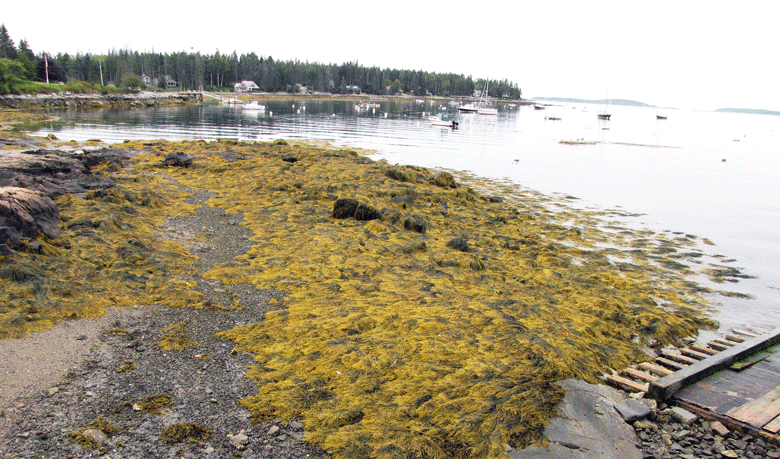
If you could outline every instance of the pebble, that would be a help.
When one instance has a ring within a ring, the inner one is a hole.
[[[83,435],[92,439],[99,444],[105,444],[108,439],[107,435],[103,432],[97,429],[88,429],[83,431]]]
[[[234,435],[228,437],[231,445],[235,448],[239,450],[244,450],[249,440],[247,436],[242,430],[240,434]]]

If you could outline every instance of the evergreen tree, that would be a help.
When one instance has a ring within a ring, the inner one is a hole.
[[[9,34],[4,24],[0,25],[0,58],[16,59],[17,52],[14,43]]]

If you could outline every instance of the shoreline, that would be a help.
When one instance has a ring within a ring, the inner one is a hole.
[[[226,220],[226,224],[230,227],[235,226],[243,227],[241,222],[233,219],[233,215],[240,215],[231,210],[226,213],[223,210],[221,214],[217,214],[214,218],[222,220]],[[196,232],[195,234],[189,234],[181,240],[193,239],[201,243],[200,240],[203,236],[199,236]],[[393,174],[411,174],[412,170],[401,169],[393,172]],[[151,142],[151,147],[165,147],[168,143],[159,143]],[[228,144],[233,150],[240,146],[239,143],[235,143],[229,142]],[[302,155],[298,154],[296,160],[291,163],[307,158],[306,155]],[[190,248],[190,250],[199,250],[204,247],[195,245]],[[285,146],[280,144],[279,149],[273,151],[285,151]],[[213,230],[206,232],[209,234],[215,235],[218,233]],[[214,248],[214,244],[209,244],[211,247],[211,249],[207,249],[206,252],[201,253],[207,253]],[[224,290],[224,287],[220,286],[220,287],[213,288],[214,291],[219,290]],[[182,142],[174,145],[180,145],[191,144],[193,143]],[[377,232],[377,227],[372,227],[371,231]],[[207,236],[206,239],[207,240],[214,236]],[[401,175],[396,175],[396,177],[401,177]],[[215,209],[219,209],[219,207],[214,207]],[[115,147],[121,146],[120,144]],[[409,183],[408,181],[403,183]],[[222,293],[221,291],[216,293]],[[274,153],[277,154],[282,154],[280,153]],[[232,258],[231,256],[227,259]],[[270,148],[269,146],[265,148]],[[207,280],[203,282],[208,282]],[[223,302],[219,304],[224,304]],[[495,203],[498,204],[498,202]],[[268,428],[271,429],[271,427]]]
[[[0,95],[0,107],[8,109],[23,109],[27,110],[48,109],[69,109],[134,108],[154,107],[174,105],[212,103],[198,91],[165,92],[141,91],[136,93],[92,94],[57,93],[30,95]],[[338,94],[320,93],[299,94],[251,92],[244,93],[226,92],[216,92],[211,94],[229,98],[233,97],[246,101],[263,101],[290,100],[359,102],[376,101],[407,101],[412,102],[416,100],[436,101],[444,103],[452,100],[461,101],[470,101],[475,99],[467,96],[447,97],[432,96],[420,97],[401,95]],[[494,102],[500,105],[506,104],[533,105],[532,101],[522,100],[505,100],[499,99]]]

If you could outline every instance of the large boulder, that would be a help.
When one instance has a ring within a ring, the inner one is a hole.
[[[440,187],[447,188],[457,188],[457,184],[453,175],[447,172],[442,171],[436,174],[433,179],[434,184]]]
[[[333,218],[340,219],[344,219],[354,217],[359,204],[357,200],[349,198],[340,198],[335,202],[332,214]]]
[[[175,153],[171,153],[166,156],[164,163],[166,166],[189,167],[191,166],[195,158],[193,155],[186,154],[182,152],[177,152]]]
[[[22,237],[32,239],[36,237],[39,232],[50,238],[56,238],[58,234],[57,227],[60,221],[59,211],[55,202],[45,194],[39,191],[15,187],[0,187],[0,227],[4,227],[10,230],[3,230],[6,241],[0,241],[2,243],[15,240],[13,234],[15,232]]]
[[[514,459],[589,459],[593,458],[610,459],[642,459],[643,455],[637,446],[639,442],[633,428],[627,424],[615,407],[626,399],[621,393],[604,385],[593,385],[583,381],[571,379],[557,382],[566,392],[565,398],[559,407],[558,417],[552,420],[544,430],[544,434],[549,440],[549,448],[533,446],[519,451],[509,450],[509,456]]]
[[[355,219],[359,221],[368,221],[372,220],[381,219],[381,215],[379,211],[373,207],[364,203],[359,203],[355,211]]]

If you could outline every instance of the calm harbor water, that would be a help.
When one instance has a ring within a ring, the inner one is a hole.
[[[166,139],[171,140],[233,138],[241,140],[310,139],[348,147],[370,149],[389,162],[463,171],[551,194],[559,193],[580,198],[579,205],[606,209],[619,208],[642,216],[625,218],[628,225],[662,231],[678,231],[709,239],[716,244],[702,249],[737,261],[731,264],[756,278],[719,288],[754,296],[751,300],[713,296],[723,328],[753,323],[780,324],[780,117],[664,109],[667,120],[656,120],[655,108],[611,107],[612,120],[598,121],[598,105],[558,105],[536,110],[531,106],[501,106],[498,116],[458,115],[455,107],[423,102],[384,102],[368,108],[356,107],[355,102],[267,102],[265,112],[215,105],[113,111],[60,112],[60,120],[38,130],[35,135],[53,133],[62,140],[98,139],[115,143],[127,139]],[[459,129],[433,127],[426,117],[445,109],[460,119]],[[559,141],[579,139],[599,142],[586,145],[566,145]]]

